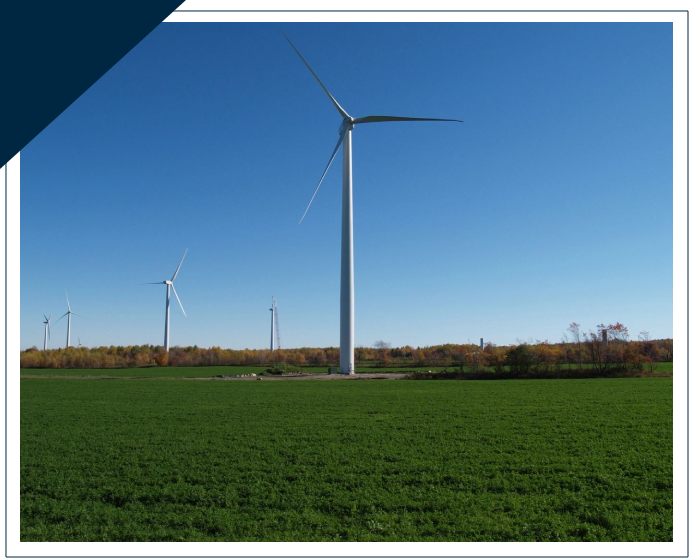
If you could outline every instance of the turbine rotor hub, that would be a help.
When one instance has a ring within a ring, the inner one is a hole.
[[[354,118],[350,116],[344,118],[340,127],[339,131],[340,135],[344,133],[347,129],[353,129],[354,125]]]

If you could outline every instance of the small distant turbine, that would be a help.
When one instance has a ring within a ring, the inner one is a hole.
[[[352,163],[352,132],[355,126],[361,124],[388,122],[432,121],[437,122],[462,122],[461,120],[377,115],[361,117],[351,117],[334,98],[289,38],[284,36],[324,91],[342,118],[339,130],[339,137],[334,150],[300,221],[304,219],[316,195],[318,190],[340,147],[344,145],[343,160],[342,221],[341,255],[340,310],[340,374],[354,374],[354,277]]]
[[[78,337],[78,346],[76,347],[81,347],[82,345],[80,341],[80,337]]]
[[[275,329],[275,300],[272,296],[272,305],[269,310],[271,313],[271,325],[270,346],[270,352],[274,351]]]
[[[44,314],[45,321],[43,322],[44,324],[44,351],[47,350],[47,343],[50,338],[50,324],[51,316],[50,314],[47,318]]]
[[[171,279],[159,282],[149,283],[144,284],[164,284],[167,286],[166,305],[164,347],[166,352],[169,352],[169,331],[170,309],[170,294],[171,288],[177,299],[184,316],[187,317],[179,297],[174,287],[173,283],[179,271],[188,250],[187,248],[178,266]]]
[[[68,307],[68,311],[62,316],[54,323],[57,323],[66,316],[68,317],[67,328],[67,335],[66,348],[70,347],[70,342],[71,320],[71,315],[75,315],[81,317],[86,317],[72,312],[71,309],[67,293],[66,294],[67,301]]]
[[[269,310],[271,313],[271,328],[270,351],[274,351],[275,345],[275,339],[277,335],[277,346],[278,352],[280,349],[280,336],[279,331],[278,310],[276,302],[274,297],[272,297],[272,305]]]

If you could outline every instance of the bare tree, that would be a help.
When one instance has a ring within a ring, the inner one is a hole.
[[[581,369],[583,366],[582,343],[582,336],[580,330],[580,324],[573,322],[569,325],[568,330],[571,334],[574,342],[577,346],[579,361],[579,368]]]
[[[379,360],[379,366],[384,366],[391,361],[389,351],[391,347],[391,344],[382,340],[379,340],[374,343],[374,348],[378,350]]]

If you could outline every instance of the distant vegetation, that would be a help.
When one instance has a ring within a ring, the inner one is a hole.
[[[298,374],[304,371],[300,368],[292,365],[285,362],[278,362],[265,370],[265,374],[270,375],[287,375]]]
[[[488,371],[496,373],[529,374],[553,374],[566,371],[593,369],[599,375],[627,372],[656,371],[658,363],[673,362],[673,339],[651,340],[642,332],[638,340],[630,340],[627,328],[621,324],[599,325],[596,331],[581,332],[579,324],[573,323],[568,327],[568,332],[559,343],[538,341],[501,347],[488,342],[483,349],[473,344],[449,344],[414,348],[409,346],[394,348],[381,340],[372,347],[356,347],[355,356],[358,368],[385,368],[414,369],[443,368],[463,373]],[[135,368],[150,366],[196,367],[201,366],[274,366],[283,363],[297,368],[339,366],[339,348],[303,348],[275,351],[248,349],[241,350],[191,347],[172,347],[168,356],[162,346],[143,345],[123,347],[74,348],[40,351],[34,348],[23,351],[20,356],[20,368],[61,369],[86,369]]]

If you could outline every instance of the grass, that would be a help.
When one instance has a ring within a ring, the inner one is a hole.
[[[134,378],[179,378],[212,377],[220,375],[241,375],[261,372],[268,367],[234,366],[183,367],[163,367],[126,368],[110,369],[21,369],[21,376],[72,376]]]
[[[20,372],[22,376],[83,376],[100,377],[104,376],[130,378],[175,378],[212,377],[220,375],[241,375],[254,373],[258,374],[270,366],[265,366],[219,366],[197,367],[156,367],[113,369],[34,369],[22,368]],[[413,368],[403,368],[357,367],[359,373],[369,372],[373,373],[410,372],[416,369],[437,371],[452,370],[452,367],[441,367],[424,366]],[[673,362],[662,362],[655,365],[655,374],[665,374],[673,372]],[[310,373],[328,373],[328,367],[303,367],[304,371]],[[562,370],[568,369],[563,365]]]
[[[672,373],[673,371],[673,362],[657,362],[659,363],[655,363],[655,372],[658,373]]]
[[[672,541],[672,378],[574,380],[390,382],[269,382],[95,381],[27,378],[21,380],[21,541],[286,541],[527,541]]]
[[[21,369],[21,376],[72,376],[134,378],[189,378],[212,377],[223,375],[231,376],[235,375],[258,374],[265,371],[270,365],[264,366],[215,366],[193,367],[177,367],[173,366],[159,367],[100,369]],[[303,369],[310,373],[328,373],[328,367],[315,367]]]

